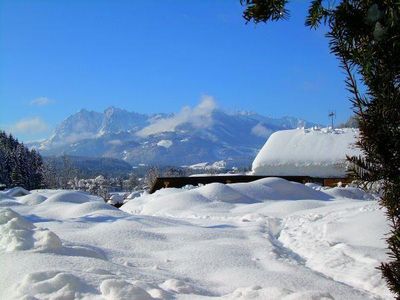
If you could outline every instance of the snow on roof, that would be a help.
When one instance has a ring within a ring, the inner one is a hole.
[[[252,169],[254,175],[301,176],[323,177],[327,178],[332,177],[345,177],[348,164],[346,161],[346,155],[353,156],[361,155],[361,151],[354,146],[359,133],[357,129],[350,128],[338,129],[323,128],[323,129],[316,128],[306,129],[302,128],[300,129],[278,131],[272,134],[258,154],[253,162]]]

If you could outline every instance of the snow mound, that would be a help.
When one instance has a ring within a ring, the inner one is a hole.
[[[362,154],[361,151],[354,146],[359,132],[355,129],[345,128],[347,129],[303,129],[285,130],[276,132],[271,135],[256,157],[252,165],[253,174],[258,175],[296,176],[329,177],[345,177],[347,166],[346,155],[353,156],[358,156]]]
[[[238,183],[230,184],[212,183],[191,190],[171,188],[162,189],[153,194],[145,194],[137,198],[133,201],[129,201],[123,205],[120,209],[129,213],[137,213],[155,215],[174,215],[190,211],[192,212],[202,210],[214,211],[217,209],[227,210],[231,209],[234,205],[259,203],[270,200],[278,201],[282,200],[286,201],[291,200],[318,200],[323,201],[331,199],[331,196],[321,191],[317,191],[302,184],[285,180],[280,178],[265,178],[249,183]]]
[[[8,190],[0,192],[0,199],[15,197],[27,195],[30,193],[29,191],[21,187],[15,187]]]
[[[47,203],[46,201],[33,208],[32,212],[42,215],[48,218],[61,220],[74,219],[83,221],[88,220],[96,221],[97,220],[107,220],[112,219],[116,217],[126,216],[126,214],[112,206],[103,202],[87,202],[79,204],[71,203],[65,202],[67,203]]]
[[[158,197],[153,197],[150,195],[137,198],[133,201],[130,201],[122,206],[120,209],[127,212],[132,212],[131,207],[135,210],[137,206],[141,207],[141,214],[168,214],[172,212],[182,212],[186,211],[190,208],[192,209],[198,206],[202,206],[212,201],[207,198],[196,192],[188,191],[187,193],[179,191],[177,191],[172,200],[170,194]]]
[[[83,218],[94,220],[103,218],[108,219],[112,214],[114,217],[121,216],[126,216],[126,214],[112,206],[104,202],[103,198],[76,191],[70,191],[61,190],[54,192],[41,192],[42,195],[44,193],[43,197],[39,195],[33,194],[27,198],[17,199],[18,203],[23,204],[28,207],[30,214],[43,217],[48,220],[55,220],[78,219],[85,220]]]
[[[44,272],[37,272],[26,275],[20,283],[16,284],[14,292],[16,300],[17,299],[79,299],[83,298],[81,291],[89,290],[88,286],[77,277],[69,273],[57,271],[46,271]]]
[[[373,200],[377,200],[377,196],[366,192],[359,188],[355,187],[337,187],[329,189],[325,190],[325,193],[332,196],[334,198],[345,198],[354,199]]]
[[[15,200],[11,198],[5,198],[7,199],[2,199],[0,202],[0,207],[7,207],[18,206],[22,204],[16,200]]]
[[[82,192],[74,191],[63,191],[51,196],[46,200],[45,199],[44,204],[54,203],[58,203],[62,202],[67,203],[73,203],[77,204],[82,203],[97,201],[98,202],[104,202],[101,198],[87,194]]]
[[[38,193],[32,193],[25,196],[23,196],[18,199],[21,204],[30,205],[34,205],[39,204],[46,200],[48,198]]]
[[[131,284],[123,280],[112,279],[108,279],[101,282],[100,288],[102,295],[106,300],[122,300],[126,299],[135,300],[150,300],[155,299],[145,290],[137,285]]]
[[[243,194],[239,191],[234,189],[229,185],[224,184],[220,183],[212,183],[198,188],[196,192],[204,197],[213,201],[217,201],[231,203],[244,203],[255,202],[248,198]]]
[[[327,200],[331,198],[324,193],[313,189],[308,187],[301,183],[293,182],[280,178],[265,178],[253,182],[253,185],[262,185],[268,189],[262,192],[267,192],[263,197],[261,193],[260,195],[261,199],[274,200],[302,200],[306,199],[321,200]],[[252,185],[246,186],[247,185],[242,185],[247,192]]]
[[[259,286],[252,286],[244,288],[239,288],[230,294],[224,296],[223,299],[240,299],[244,300],[251,299],[257,299],[280,300],[332,300],[334,299],[329,293],[325,292],[316,291],[294,292],[290,289],[274,287],[263,288]]]
[[[195,290],[192,286],[185,282],[181,280],[173,279],[167,279],[161,286],[161,287],[169,291],[170,291],[181,294],[192,294],[196,291]]]
[[[76,218],[86,216],[99,214],[104,213],[109,213],[109,211],[117,210],[116,208],[103,202],[87,202],[82,204],[74,205],[70,205],[64,209],[63,213],[63,217],[70,218]]]
[[[0,249],[7,252],[19,250],[38,250],[45,251],[59,249],[62,245],[61,241],[58,236],[48,229],[38,228],[32,223],[27,220],[17,213],[10,209],[6,208],[7,209],[0,209]]]

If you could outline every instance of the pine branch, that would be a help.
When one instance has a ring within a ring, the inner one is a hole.
[[[362,98],[359,92],[356,80],[353,74],[352,74],[350,65],[344,57],[341,57],[342,68],[345,70],[347,77],[345,82],[346,84],[347,89],[352,93],[353,97],[353,99],[351,99],[352,104],[359,110],[355,112],[362,118],[366,117],[365,116],[364,111],[364,107],[366,103]]]

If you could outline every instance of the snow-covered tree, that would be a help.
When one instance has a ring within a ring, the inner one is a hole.
[[[7,135],[4,131],[0,131],[0,183],[4,184],[6,187],[19,186],[29,189],[39,188],[43,186],[43,163],[40,155],[34,150],[30,150],[11,135]]]

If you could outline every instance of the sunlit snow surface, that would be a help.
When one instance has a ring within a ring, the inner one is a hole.
[[[355,145],[359,134],[358,129],[348,128],[339,129],[323,128],[310,128],[308,129],[300,128],[298,129],[277,131],[271,135],[254,160],[252,166],[252,170],[254,175],[291,176],[334,177],[344,178],[346,175],[348,164],[345,156],[359,156],[363,154]]]
[[[132,199],[119,210],[104,203],[102,199],[79,192],[46,190],[34,191],[24,196],[16,196],[12,193],[0,193],[0,299],[303,299],[392,299],[376,267],[386,258],[383,238],[388,229],[384,215],[373,196],[354,188],[337,188],[325,190],[315,185],[303,185],[276,178],[267,178],[255,182],[225,185],[216,183],[192,189],[163,189],[154,194]]]

